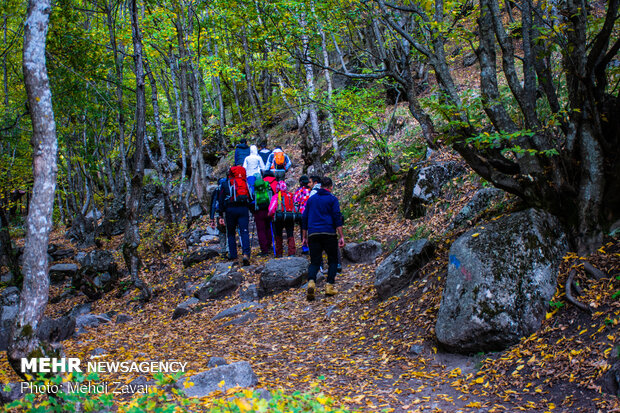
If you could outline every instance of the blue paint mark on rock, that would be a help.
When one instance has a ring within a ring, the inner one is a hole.
[[[461,265],[460,261],[458,259],[455,255],[450,255],[449,258],[449,263],[454,265],[456,269],[459,269]]]

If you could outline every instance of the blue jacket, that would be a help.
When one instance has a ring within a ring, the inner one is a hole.
[[[246,144],[241,144],[241,143],[236,146],[234,157],[234,164],[235,166],[239,165],[243,165],[245,158],[250,155],[250,147]]]
[[[308,236],[317,233],[336,234],[336,228],[343,225],[342,217],[338,199],[328,191],[324,189],[319,189],[315,195],[310,197],[306,203],[306,207],[302,216],[302,229],[308,229]]]

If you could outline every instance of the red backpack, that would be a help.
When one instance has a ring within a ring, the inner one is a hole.
[[[249,189],[246,178],[246,169],[242,166],[234,166],[230,168],[228,176],[228,181],[230,197],[229,198],[234,202],[250,202],[250,194]]]

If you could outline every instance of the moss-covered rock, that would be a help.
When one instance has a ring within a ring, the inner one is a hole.
[[[452,351],[467,353],[502,349],[537,330],[547,310],[548,304],[556,290],[558,267],[568,248],[566,236],[556,218],[538,210],[530,209],[489,222],[462,235],[452,246],[449,253],[449,269],[436,324],[437,339],[443,346]]]

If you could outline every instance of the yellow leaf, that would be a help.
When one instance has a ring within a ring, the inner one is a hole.
[[[218,387],[222,388],[225,384],[225,380],[223,380],[218,383]]]
[[[473,235],[472,233],[472,238],[478,237],[480,234],[478,233],[474,233]]]

